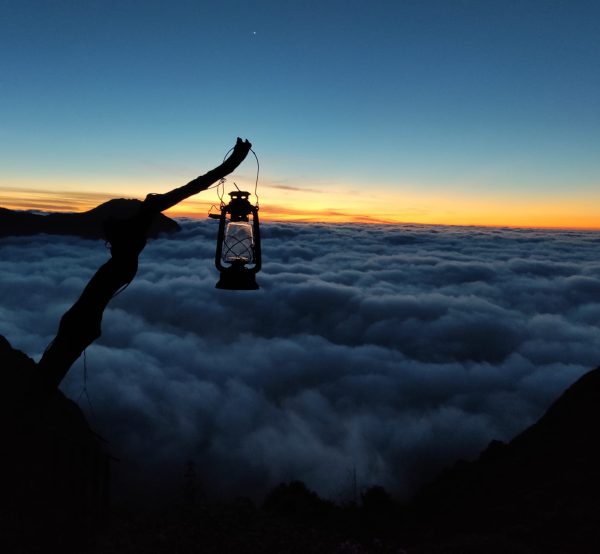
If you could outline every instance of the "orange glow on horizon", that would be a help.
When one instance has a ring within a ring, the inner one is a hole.
[[[377,194],[336,194],[296,190],[279,190],[275,187],[267,187],[269,192],[261,194],[260,220],[270,221],[383,224],[413,223],[464,226],[580,229],[600,230],[600,201],[589,199],[556,199],[543,203],[537,200],[481,199],[433,196],[395,192],[381,192]],[[33,188],[0,187],[0,207],[16,210],[31,210],[69,212],[80,212],[88,210],[112,198],[131,197],[125,192],[89,192],[45,190]],[[201,199],[196,198],[184,202],[164,213],[171,217],[205,218],[213,204],[213,211],[218,212],[218,198]]]

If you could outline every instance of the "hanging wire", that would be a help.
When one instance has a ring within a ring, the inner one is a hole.
[[[84,380],[83,387],[78,397],[77,401],[78,403],[83,395],[85,395],[88,404],[90,409],[90,413],[93,419],[95,418],[94,409],[88,392],[87,383],[87,362],[86,351],[84,348],[83,353],[83,378]]]
[[[205,190],[208,190],[216,188],[217,190],[217,195],[219,199],[219,206],[212,204],[209,209],[208,213],[209,217],[213,209],[221,211],[225,204],[223,198],[225,191],[225,186],[226,178],[222,177],[216,185],[209,187]]]
[[[249,149],[253,154],[256,160],[257,166],[257,170],[255,184],[255,191],[254,191],[256,199],[256,207],[258,210],[259,206],[259,197],[257,192],[259,176],[260,168],[260,164],[257,156],[253,149]]]
[[[223,162],[227,159],[228,155],[233,151],[235,147],[231,147],[226,153],[223,159]]]
[[[216,183],[210,186],[203,190],[205,190],[218,189],[222,184],[226,182],[226,178],[224,177],[223,177]]]
[[[222,178],[219,182],[217,188],[217,194],[219,198],[220,202],[220,208],[224,207],[224,202],[223,198],[225,193],[225,188],[226,178]]]
[[[207,188],[206,190],[217,189],[217,193],[219,198],[221,209],[224,205],[224,201],[223,199],[225,192],[225,188],[226,178],[221,178],[219,182]],[[255,158],[257,165],[257,169],[255,181],[254,194],[256,198],[256,208],[259,209],[258,183],[260,170],[260,165],[258,157],[254,150],[250,149]],[[224,161],[228,158],[229,154],[235,149],[232,146],[226,153],[223,160]],[[234,184],[239,191],[239,188],[234,182]],[[210,209],[217,206],[212,205]]]

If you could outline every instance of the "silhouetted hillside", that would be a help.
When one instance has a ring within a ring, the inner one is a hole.
[[[51,213],[43,215],[26,211],[16,211],[0,208],[0,237],[9,236],[31,235],[41,233],[67,235],[73,235],[92,239],[103,238],[103,222],[110,218],[124,219],[132,214],[141,204],[140,200],[122,199],[112,199],[88,211],[80,213]],[[148,235],[150,237],[154,237],[161,233],[169,233],[177,231],[181,228],[177,222],[160,213],[155,218]]]
[[[597,444],[600,425],[600,367],[586,374],[559,397],[540,420],[508,443],[492,442],[476,462],[459,462],[420,492],[410,509],[413,529],[422,541],[426,537],[431,544],[444,543],[443,552],[496,552],[490,547],[480,550],[482,544],[510,544],[511,552],[573,552],[590,553],[600,551],[600,513],[597,508],[600,497],[600,449]],[[457,546],[454,550],[447,550],[450,544]],[[423,552],[438,552],[432,549]]]
[[[78,552],[89,538],[105,522],[108,512],[109,457],[102,442],[90,429],[79,407],[56,389],[49,391],[44,385],[34,361],[22,352],[12,348],[6,339],[0,335],[0,377],[2,384],[0,395],[0,490],[0,552],[27,553],[47,551]]]

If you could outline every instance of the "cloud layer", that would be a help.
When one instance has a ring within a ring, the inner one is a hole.
[[[325,495],[340,499],[349,493],[353,467],[361,486],[379,483],[403,496],[457,458],[474,456],[493,438],[508,439],[536,419],[558,394],[584,372],[600,364],[600,234],[591,232],[493,229],[422,226],[264,224],[264,271],[259,274],[260,292],[235,292],[214,290],[214,221],[184,221],[182,233],[150,242],[143,253],[137,278],[106,310],[102,338],[87,350],[88,388],[92,408],[82,395],[80,403],[119,461],[115,473],[142,481],[179,478],[187,461],[194,460],[207,494],[259,494],[282,480],[301,479]],[[12,343],[37,359],[56,331],[58,320],[108,254],[100,242],[63,237],[38,236],[3,239],[0,243],[0,330]],[[83,387],[82,359],[72,369],[62,387],[75,400]]]

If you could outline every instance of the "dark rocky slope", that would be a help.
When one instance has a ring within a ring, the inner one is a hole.
[[[507,444],[493,441],[476,461],[457,463],[419,493],[409,509],[412,531],[418,537],[417,542],[430,544],[429,552],[496,552],[491,545],[510,545],[510,552],[528,552],[585,553],[600,552],[600,448],[598,444],[598,432],[600,428],[600,367],[584,375],[555,401],[542,418]],[[438,551],[432,547],[436,544],[446,546]]]
[[[55,552],[80,552],[84,543],[103,525],[108,513],[109,457],[103,442],[89,427],[79,407],[57,390],[48,391],[43,384],[34,361],[22,352],[12,348],[6,339],[0,336],[0,449],[0,551],[12,553]]]

